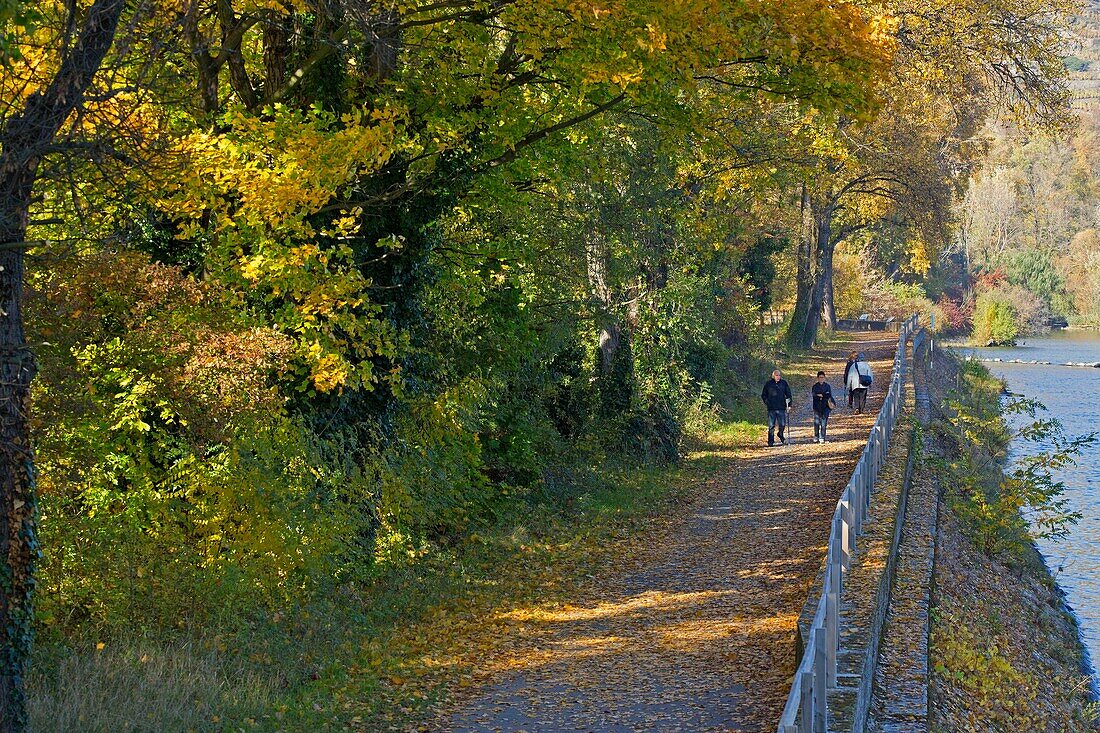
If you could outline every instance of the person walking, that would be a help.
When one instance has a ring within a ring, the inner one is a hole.
[[[857,414],[862,413],[866,405],[867,393],[873,381],[873,377],[870,364],[865,359],[864,355],[860,352],[857,356],[855,361],[847,371],[846,386],[850,395],[850,400],[854,403]]]
[[[852,351],[849,355],[845,367],[843,377],[843,382],[847,395],[848,407],[850,411],[853,407],[853,392],[848,388],[850,372],[857,360],[858,355],[856,351]]]
[[[826,373],[820,370],[817,374],[817,380],[811,389],[813,403],[814,423],[814,435],[815,443],[825,443],[829,416],[831,410],[837,406],[833,397],[831,385],[826,380]]]
[[[786,444],[785,430],[787,425],[787,414],[793,403],[793,398],[789,385],[782,377],[780,370],[776,369],[772,373],[772,377],[764,385],[761,396],[768,412],[768,445],[773,447],[776,429],[778,428],[779,443]]]

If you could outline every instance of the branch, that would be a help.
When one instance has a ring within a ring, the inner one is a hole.
[[[212,57],[212,61],[218,69],[235,54],[239,54],[240,45],[243,41],[244,35],[253,27],[264,20],[262,16],[256,16],[245,19],[241,18],[227,33],[222,39],[220,52],[216,57]]]
[[[619,95],[583,114],[567,119],[545,128],[530,133],[521,139],[508,151],[502,155],[475,168],[474,172],[478,173],[490,168],[494,168],[512,161],[517,158],[520,151],[559,131],[581,124],[613,108],[626,99],[625,93],[620,93]]]
[[[88,160],[98,160],[101,155],[105,155],[130,167],[137,167],[139,162],[108,144],[97,141],[90,142],[69,140],[47,144],[39,148],[43,155],[47,154],[81,152],[86,154]]]
[[[729,88],[742,90],[757,91],[767,93],[777,93],[772,89],[762,85],[737,82],[724,79],[712,74],[701,74],[693,76],[696,81],[709,81]]]
[[[282,101],[315,66],[335,53],[337,45],[347,37],[351,30],[351,24],[345,23],[335,30],[329,42],[321,45],[302,63],[300,67],[291,74],[286,84],[272,95],[272,101]]]
[[[719,68],[733,66],[764,63],[768,61],[769,56],[765,53],[754,56],[741,58],[720,63]]]
[[[894,184],[907,188],[908,184],[898,176],[890,173],[885,173],[873,174],[869,173],[858,177],[850,181],[832,198],[837,201],[849,193],[868,193],[867,189],[863,188],[865,185],[875,183]]]
[[[870,227],[870,223],[862,223],[860,224],[853,224],[840,228],[832,239],[832,247],[838,245],[852,235]]]
[[[49,86],[34,93],[27,99],[22,112],[10,119],[0,134],[0,180],[27,173],[16,169],[26,166],[36,168],[42,147],[51,142],[74,109],[82,103],[85,94],[113,43],[125,0],[97,0],[89,10],[77,41],[71,53],[64,57]]]

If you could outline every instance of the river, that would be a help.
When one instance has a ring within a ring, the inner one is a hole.
[[[1100,430],[1100,368],[1064,367],[1055,364],[1070,362],[1100,362],[1100,332],[1068,330],[1053,332],[1049,337],[1024,339],[1018,347],[957,349],[962,353],[985,359],[999,358],[1004,361],[986,364],[994,374],[1005,379],[1009,390],[1040,401],[1048,408],[1048,415],[1060,419],[1068,435],[1078,435]],[[1039,547],[1080,622],[1082,637],[1093,661],[1100,662],[1100,449],[1093,447],[1086,450],[1076,465],[1057,476],[1066,486],[1066,498],[1071,509],[1080,512],[1083,517],[1066,538],[1056,542],[1040,540]],[[1017,455],[1045,447],[1020,442],[1011,449]],[[1007,363],[1013,359],[1053,363],[1048,365]]]

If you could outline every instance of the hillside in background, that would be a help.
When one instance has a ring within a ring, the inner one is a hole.
[[[1077,119],[1064,130],[1031,129],[1005,121],[987,127],[989,145],[980,170],[973,176],[956,210],[956,247],[944,261],[945,297],[939,301],[945,317],[962,332],[970,331],[975,342],[1010,341],[1053,325],[1100,326],[1100,76],[1100,0],[1088,0],[1066,31],[1070,54],[1062,58],[1071,76],[1069,83]],[[998,318],[1007,327],[1002,332],[994,325]]]
[[[1073,29],[1077,44],[1072,54],[1066,57],[1066,65],[1070,72],[1071,79],[1069,85],[1073,95],[1073,103],[1075,107],[1084,109],[1100,106],[1100,0],[1086,0],[1084,7]]]

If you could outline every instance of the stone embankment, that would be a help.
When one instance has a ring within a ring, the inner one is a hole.
[[[901,536],[898,518],[905,515],[905,492],[912,466],[908,459],[912,437],[913,398],[911,389],[907,389],[905,403],[887,453],[887,458],[876,482],[876,489],[849,569],[844,576],[844,592],[840,610],[842,621],[838,657],[837,686],[828,692],[829,726],[830,731],[863,730],[871,701],[869,682],[874,676],[886,617],[887,599],[892,587]],[[799,640],[801,648],[809,637],[817,600],[811,596],[804,606],[799,619]],[[823,563],[814,587],[821,587],[825,569]]]
[[[916,421],[922,428],[911,444],[910,453],[911,470],[907,472],[903,507],[893,587],[876,670],[868,731],[887,733],[922,733],[929,730],[929,687],[930,663],[928,651],[931,614],[935,540],[938,526],[938,485],[927,460],[933,449],[930,433],[931,412],[928,384],[929,341],[919,338],[915,340],[913,377]]]

